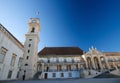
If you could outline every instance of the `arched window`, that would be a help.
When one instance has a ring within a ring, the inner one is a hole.
[[[28,61],[29,56],[27,56],[26,58]]]
[[[50,63],[50,60],[48,58],[48,63]]]
[[[26,66],[28,66],[27,62],[25,65]]]
[[[29,44],[29,48],[31,45],[32,44]]]
[[[34,26],[31,31],[32,32],[36,31],[35,30]]]

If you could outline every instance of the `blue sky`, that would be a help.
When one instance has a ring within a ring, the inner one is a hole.
[[[40,19],[41,26],[40,37],[39,49],[40,51],[43,47],[50,46],[48,47],[61,46],[78,46],[82,49],[86,51],[88,51],[89,47],[93,46],[97,48],[98,50],[103,51],[120,51],[120,1],[118,0],[0,0],[0,23],[4,26],[18,39],[22,42],[26,41],[25,40],[25,36],[23,36],[27,33],[28,29],[28,22],[29,18],[39,17]],[[37,10],[38,12],[39,10],[40,14],[38,17],[36,14]]]

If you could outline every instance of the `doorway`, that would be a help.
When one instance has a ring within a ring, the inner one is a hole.
[[[47,73],[45,73],[44,78],[47,79],[48,78]]]

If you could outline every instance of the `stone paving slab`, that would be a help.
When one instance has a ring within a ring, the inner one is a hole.
[[[99,79],[95,78],[97,79],[54,79],[40,80],[28,80],[22,81],[23,80],[14,81],[16,80],[12,81],[0,81],[0,83],[120,83],[120,78],[103,78]]]

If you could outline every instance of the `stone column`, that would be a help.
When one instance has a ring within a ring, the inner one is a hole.
[[[86,69],[88,69],[88,63],[86,57],[82,58],[86,61],[85,62]]]
[[[42,63],[42,74],[41,75],[43,80],[44,78],[44,63]]]
[[[44,63],[42,63],[42,72],[44,72]]]
[[[87,57],[85,57],[85,63],[87,70],[88,68],[88,64]]]
[[[77,68],[78,66],[77,70],[79,70],[79,63],[77,63]]]
[[[78,63],[78,70],[80,70],[80,63]]]
[[[52,70],[53,72],[56,71],[56,65],[55,64],[51,64],[51,67],[54,67],[50,69],[50,73]]]
[[[75,70],[75,64],[73,64],[73,70]]]
[[[85,60],[85,64],[87,69],[88,69],[88,64],[87,60]]]
[[[64,64],[62,62],[61,66],[61,70],[64,71]]]
[[[95,62],[94,61],[94,57],[91,57],[92,68],[96,69]]]
[[[118,70],[118,69],[114,62],[113,63],[113,64],[116,70]]]
[[[57,64],[57,70],[59,73],[59,64]]]
[[[104,57],[104,59],[108,69],[110,69],[110,67],[108,61],[106,57]]]
[[[40,64],[37,64],[37,73],[40,69]]]

